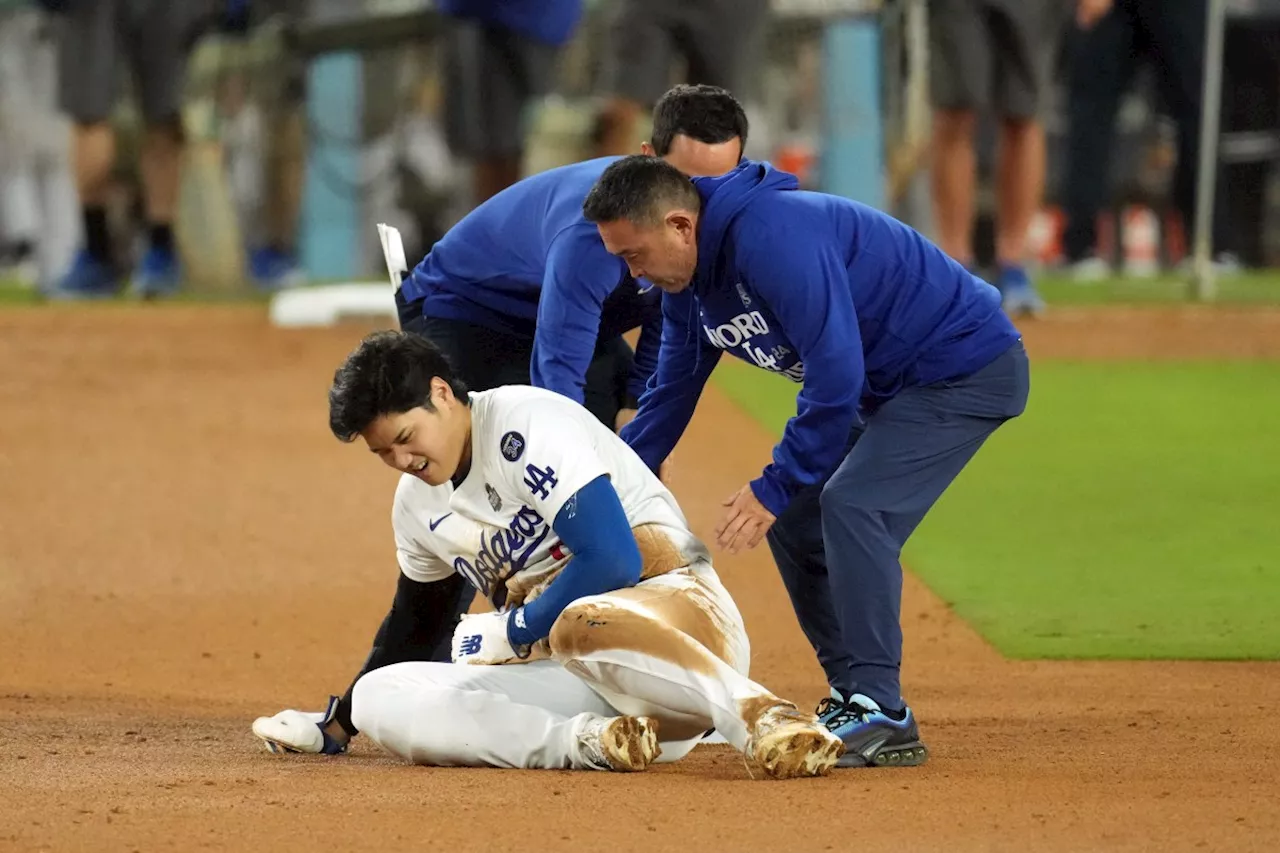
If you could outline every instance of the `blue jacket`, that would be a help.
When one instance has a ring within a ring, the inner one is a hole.
[[[690,288],[664,298],[665,323],[658,366],[637,415],[621,435],[654,470],[674,447],[688,423],[702,389],[722,351],[801,383],[796,414],[788,423],[769,466],[751,485],[758,500],[777,516],[799,488],[819,482],[840,463],[849,434],[860,419],[906,386],[926,385],[971,374],[994,360],[1020,337],[1001,309],[997,290],[973,276],[911,228],[874,209],[841,197],[798,190],[797,179],[764,163],[747,161],[723,177],[694,179],[703,201],[698,234],[698,266]]]
[[[570,40],[580,20],[583,10],[583,0],[438,0],[437,6],[441,12],[458,17],[469,18],[509,29],[532,39],[554,45],[562,45]]]
[[[614,158],[602,158],[542,172],[514,184],[475,208],[438,241],[401,286],[407,302],[422,299],[424,316],[460,320],[533,340],[531,383],[583,402],[585,375],[598,341],[609,340],[637,327],[642,329],[627,390],[638,399],[657,363],[661,324],[661,293],[655,289],[643,294],[623,261],[607,253],[595,225],[583,219],[582,204],[591,187]]]

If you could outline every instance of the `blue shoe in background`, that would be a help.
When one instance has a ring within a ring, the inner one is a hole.
[[[174,250],[150,247],[141,259],[134,274],[132,282],[133,293],[145,299],[171,295],[179,290],[180,280],[180,266]]]
[[[96,258],[86,249],[82,249],[77,252],[71,267],[48,294],[50,299],[101,299],[116,296],[120,289],[120,281],[115,271],[110,264]]]
[[[837,695],[822,700],[816,711],[820,721],[834,734],[841,738],[845,746],[845,753],[838,762],[837,767],[919,766],[927,761],[928,749],[921,741],[915,718],[909,707],[904,708],[902,720],[894,719],[885,713],[875,701],[861,694],[855,694],[844,701]]]
[[[305,283],[305,275],[291,256],[286,253],[270,247],[262,247],[250,251],[248,259],[249,275],[255,286],[264,291],[273,291],[297,287]]]
[[[135,271],[132,282],[133,292],[144,299],[148,299],[171,295],[179,290],[180,280],[180,268],[176,254],[173,250],[152,247],[144,254]]]
[[[1020,266],[1005,266],[1000,271],[997,286],[1002,295],[1004,311],[1012,317],[1021,316],[1039,317],[1045,312],[1045,303],[1032,284],[1024,268]]]

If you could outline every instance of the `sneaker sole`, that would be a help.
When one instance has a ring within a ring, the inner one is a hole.
[[[898,744],[868,748],[864,747],[861,751],[848,751],[840,760],[837,766],[842,768],[857,767],[908,767],[924,765],[928,758],[928,749],[921,741],[915,741],[907,744]]]

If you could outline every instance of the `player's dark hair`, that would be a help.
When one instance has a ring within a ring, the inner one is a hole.
[[[367,335],[336,371],[329,393],[329,421],[333,435],[348,443],[379,417],[406,412],[420,407],[435,411],[430,399],[432,379],[437,377],[449,384],[456,398],[465,404],[470,402],[465,384],[457,378],[446,356],[434,343],[418,335],[401,331],[379,331]]]
[[[651,144],[658,157],[665,157],[669,152],[676,135],[683,135],[707,144],[726,143],[738,137],[744,150],[748,139],[748,120],[740,102],[725,89],[703,84],[693,85],[681,84],[667,91],[654,106]]]
[[[690,179],[677,169],[660,158],[641,155],[632,155],[616,161],[605,170],[582,204],[585,220],[595,223],[625,220],[642,225],[657,224],[671,209],[680,208],[696,212],[700,211],[701,199]]]

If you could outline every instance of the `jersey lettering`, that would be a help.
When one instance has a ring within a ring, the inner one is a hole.
[[[526,466],[526,475],[524,482],[532,494],[542,500],[546,500],[549,496],[550,491],[558,484],[554,469],[549,467],[541,469],[531,463]]]
[[[523,570],[537,549],[548,536],[550,529],[538,512],[527,506],[520,510],[505,529],[494,529],[490,534],[482,533],[474,562],[460,556],[454,559],[454,569],[498,607],[505,601],[505,591],[500,587],[511,576]]]

